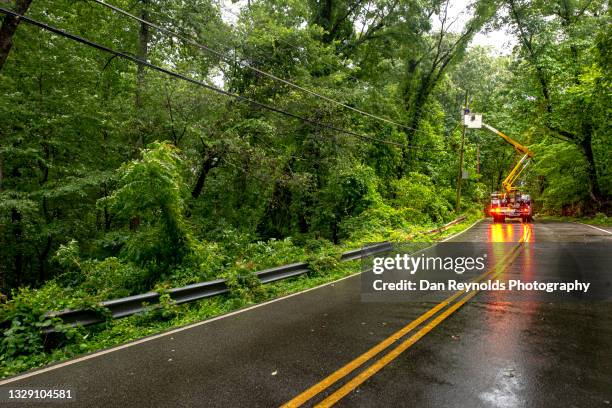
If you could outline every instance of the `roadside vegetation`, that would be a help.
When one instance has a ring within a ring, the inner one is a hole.
[[[34,368],[125,343],[213,317],[259,303],[321,285],[360,272],[362,266],[359,260],[340,262],[339,254],[352,245],[329,248],[309,258],[301,257],[309,262],[310,274],[265,285],[249,275],[250,271],[241,266],[230,268],[220,275],[229,279],[230,294],[179,305],[174,304],[168,296],[163,296],[159,305],[152,306],[145,312],[120,319],[108,319],[103,323],[85,327],[72,327],[65,325],[58,319],[46,316],[47,310],[59,310],[64,307],[87,307],[95,310],[101,297],[89,295],[81,291],[71,292],[55,282],[51,282],[36,290],[24,289],[16,293],[12,300],[2,309],[2,321],[11,322],[10,328],[4,333],[0,358],[0,378],[16,374]],[[480,210],[472,209],[465,220],[441,233],[433,235],[425,234],[426,229],[414,227],[408,230],[385,231],[372,236],[378,242],[393,236],[397,239],[412,239],[422,241],[438,240],[457,233],[468,227],[481,218]],[[262,269],[259,265],[275,266],[289,262],[282,254],[267,252],[271,258],[262,264],[253,263],[254,270]],[[162,292],[170,284],[160,284],[154,288]],[[45,334],[41,331],[50,327],[55,328],[53,333]],[[305,252],[293,250],[295,254]]]
[[[466,213],[476,220],[514,161],[514,151],[484,131],[469,130],[462,143],[461,114],[467,90],[471,111],[483,113],[486,121],[525,143],[536,153],[535,164],[525,176],[525,185],[542,214],[582,216],[609,213],[612,193],[610,166],[610,19],[608,5],[599,1],[538,2],[477,0],[467,8],[467,24],[450,24],[449,1],[340,1],[250,0],[237,15],[217,1],[108,0],[113,4],[219,51],[212,53],[89,1],[14,0],[3,6],[147,62],[254,101],[245,103],[33,26],[11,16],[1,17],[0,39],[0,364],[3,376],[182,325],[342,277],[358,270],[356,263],[338,263],[340,252],[374,242],[407,240]],[[220,278],[229,278],[232,294],[176,307],[167,296],[161,306],[147,313],[86,328],[69,328],[46,312],[68,308],[97,308],[100,301]],[[256,270],[301,261],[310,263],[312,275],[263,287],[251,276]],[[477,33],[503,26],[518,39],[511,55],[497,56],[488,49],[468,46]],[[309,94],[244,65],[290,80],[313,91]],[[464,153],[461,202],[456,199],[461,145]],[[43,334],[51,326],[56,334]]]

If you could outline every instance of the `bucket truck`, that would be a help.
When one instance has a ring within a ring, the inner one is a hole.
[[[472,114],[466,109],[464,120],[464,124],[469,128],[484,128],[494,133],[514,147],[517,152],[521,154],[520,158],[507,176],[502,182],[503,192],[495,192],[491,194],[491,199],[488,211],[494,222],[505,222],[506,218],[519,218],[523,222],[531,222],[533,218],[532,205],[530,196],[519,191],[515,184],[521,174],[529,164],[534,155],[528,148],[495,128],[483,122],[481,114]]]

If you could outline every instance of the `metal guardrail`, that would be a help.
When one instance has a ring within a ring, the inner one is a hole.
[[[159,303],[161,294],[157,292],[150,292],[142,294],[101,302],[100,306],[108,310],[113,319],[129,316],[146,310]],[[180,304],[229,293],[229,289],[225,279],[216,279],[216,280],[192,284],[186,286],[170,289],[166,292],[176,304]],[[262,270],[254,273],[262,283],[265,284],[309,273],[308,263],[302,262]],[[106,317],[94,310],[80,309],[78,310],[67,310],[56,312],[51,312],[47,315],[61,318],[65,324],[84,326],[104,322]],[[383,253],[392,250],[392,244],[388,242],[383,242],[366,247],[345,252],[341,255],[340,260],[345,261],[357,260],[363,257]],[[439,233],[467,218],[463,216],[443,226],[426,232],[426,234]]]
[[[341,255],[341,261],[347,261],[359,259],[365,256],[367,256],[385,252],[390,251],[393,247],[390,242],[384,242],[376,244],[370,246],[359,249],[349,251],[345,252]]]
[[[180,304],[228,293],[229,289],[224,278],[211,281],[203,282],[170,289],[166,292],[176,304]],[[160,293],[156,292],[147,293],[101,302],[100,306],[108,310],[113,319],[129,316],[146,310],[159,303]],[[295,263],[254,272],[263,284],[271,283],[277,281],[309,273],[308,263]],[[61,318],[65,324],[74,325],[80,324],[84,326],[104,322],[105,318],[102,314],[94,310],[79,309],[77,310],[67,310],[49,313],[49,316]],[[359,249],[349,251],[341,254],[341,261],[347,261],[359,259],[364,256],[385,252],[391,249],[391,244],[386,242]]]
[[[467,219],[467,217],[465,216],[461,216],[456,219],[440,227],[436,228],[433,229],[426,232],[427,235],[432,234],[434,234],[442,232],[446,230],[452,226],[457,224]]]

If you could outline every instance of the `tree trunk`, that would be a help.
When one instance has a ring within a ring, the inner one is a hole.
[[[105,204],[103,213],[104,217],[104,230],[105,232],[109,232],[111,228],[111,223],[112,219],[107,206]]]
[[[411,119],[409,123],[411,128],[407,132],[407,143],[412,146],[416,144],[418,130],[423,114],[423,108],[431,92],[431,88],[428,84],[422,83],[418,90],[417,94],[412,101],[412,105],[408,107]],[[415,169],[416,159],[416,150],[411,148],[404,148],[402,154],[403,157],[402,164],[400,171],[400,178]],[[410,105],[410,100],[406,102]],[[426,80],[429,81],[429,75]]]
[[[587,163],[587,170],[589,194],[593,202],[595,209],[598,209],[601,205],[603,200],[601,190],[600,190],[596,172],[595,163],[592,147],[592,137],[590,132],[586,132],[579,145]]]
[[[21,19],[11,16],[5,15],[0,28],[0,69],[1,71],[8,57],[13,45],[13,38]],[[14,10],[18,13],[22,15],[26,13],[32,1],[33,0],[16,0]],[[3,158],[0,153],[0,193],[3,189],[3,176],[4,172],[3,165]]]
[[[143,105],[143,97],[145,82],[146,67],[142,64],[138,64],[137,69],[137,80],[136,95],[135,102],[138,116],[142,121],[143,117],[142,111]],[[150,38],[150,33],[149,26],[144,23],[140,23],[137,58],[143,61],[148,61],[148,46]],[[142,0],[141,18],[148,21],[149,14],[146,8],[148,4],[149,0]],[[146,137],[144,129],[140,129],[141,137],[141,145],[144,149],[146,145]]]
[[[0,156],[0,194],[3,190],[3,157],[1,153]]]
[[[197,178],[196,183],[193,188],[191,194],[194,199],[197,199],[200,195],[203,189],[206,178],[209,172],[218,165],[219,161],[214,159],[216,159],[216,154],[210,152],[205,154],[204,159]]]
[[[149,26],[144,23],[141,23],[139,33],[138,52],[137,57],[143,61],[148,61],[148,46],[150,34],[149,31]],[[139,110],[142,106],[142,95],[145,79],[145,66],[141,64],[138,64],[137,69],[137,78],[136,101],[136,105]],[[147,2],[143,0],[143,7],[141,13],[141,17],[144,21],[148,19],[148,13],[145,8]]]
[[[9,282],[8,287],[17,287],[21,284],[23,276],[23,264],[22,239],[21,214],[15,209],[12,209],[11,214],[11,221],[13,225],[13,237],[14,241],[13,244],[16,248],[14,259],[14,275],[13,286]]]
[[[332,16],[333,8],[333,0],[321,0],[319,1],[315,1],[313,7],[314,7],[313,14],[312,23],[316,24],[323,28],[325,32],[322,38],[323,43],[329,44],[333,39],[331,33],[333,26]]]
[[[20,18],[12,16],[6,15],[0,27],[0,70],[1,70],[8,57],[13,45],[13,38],[20,22]],[[16,0],[14,11],[22,15],[26,13],[33,0]]]
[[[45,245],[42,251],[39,255],[39,281],[41,285],[46,281],[47,277],[47,259],[50,253],[52,246],[53,241],[52,237],[48,234]]]

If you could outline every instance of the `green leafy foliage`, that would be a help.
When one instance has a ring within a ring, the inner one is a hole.
[[[412,172],[394,183],[396,199],[393,201],[396,207],[412,208],[418,213],[426,215],[434,222],[441,222],[448,219],[452,212],[451,206],[436,188],[431,180],[428,176],[416,172]]]
[[[230,291],[230,295],[237,307],[241,306],[245,304],[252,303],[260,299],[263,294],[263,288],[261,283],[254,273],[254,272],[248,265],[237,263],[233,268],[226,272],[224,276]]]
[[[13,298],[0,309],[0,320],[3,326],[2,335],[0,342],[0,362],[4,363],[25,356],[34,355],[42,352],[47,348],[61,347],[67,343],[76,341],[80,338],[77,330],[62,323],[61,319],[49,316],[48,312],[60,305],[61,299],[67,297],[66,291],[56,285],[50,284],[43,289],[35,290],[24,288],[13,294]],[[54,329],[53,340],[50,335],[44,333],[46,329]]]
[[[340,233],[340,225],[345,219],[358,216],[363,212],[380,202],[381,198],[378,192],[378,179],[373,169],[367,166],[359,165],[353,167],[342,164],[331,174],[327,187],[320,192],[322,197],[320,210],[318,212],[318,223],[329,226],[331,234],[330,238],[336,243],[341,237]]]
[[[541,184],[539,188],[542,193],[540,197],[542,208],[545,212],[554,213],[561,213],[565,215],[581,215],[584,211],[584,204],[588,197],[588,186],[586,164],[582,159],[579,150],[574,146],[564,143],[547,141],[534,148],[539,153],[538,160],[533,172],[540,177],[536,178]]]
[[[142,31],[139,23],[88,2],[39,0],[31,4],[27,15],[171,70],[308,119],[289,118],[164,75],[21,22],[11,41],[15,44],[0,69],[0,287],[3,330],[2,364],[13,372],[212,315],[349,273],[337,260],[340,250],[383,240],[403,241],[454,218],[461,145],[468,179],[463,180],[460,212],[480,212],[518,157],[512,149],[486,130],[467,130],[463,143],[459,113],[468,89],[471,109],[537,153],[533,163],[519,183],[543,212],[570,214],[609,214],[612,189],[610,166],[610,16],[604,2],[583,0],[558,3],[478,0],[466,8],[470,18],[463,27],[449,25],[443,1],[346,1],[252,0],[229,23],[222,3],[203,0],[133,2],[116,0],[114,4],[230,55],[228,60],[152,29]],[[42,329],[58,323],[44,313],[69,307],[86,307],[108,317],[97,302],[154,289],[163,292],[161,305],[125,321],[109,321],[92,330],[97,340],[81,339],[81,329],[58,328],[61,337],[47,340]],[[166,294],[167,288],[228,277],[232,295],[193,306],[176,306]],[[476,33],[485,27],[505,26],[520,40],[511,55],[498,56],[481,47],[467,47]],[[265,288],[253,277],[256,270],[299,261],[310,263],[312,275]],[[244,67],[245,63],[289,80],[325,97],[321,98]],[[388,121],[361,114],[345,106],[365,111]]]
[[[338,267],[339,261],[338,256],[326,256],[321,258],[315,259],[308,263],[308,267],[310,272],[310,276],[322,276],[337,267]]]
[[[168,143],[154,142],[150,148],[142,151],[142,159],[132,161],[119,169],[118,188],[113,194],[100,200],[100,207],[108,204],[111,210],[116,212],[119,217],[129,219],[136,231],[123,247],[123,254],[129,260],[143,267],[147,266],[155,271],[165,271],[171,266],[180,264],[189,250],[189,239],[184,216],[184,195],[186,191],[181,172],[181,159],[176,149]]]

